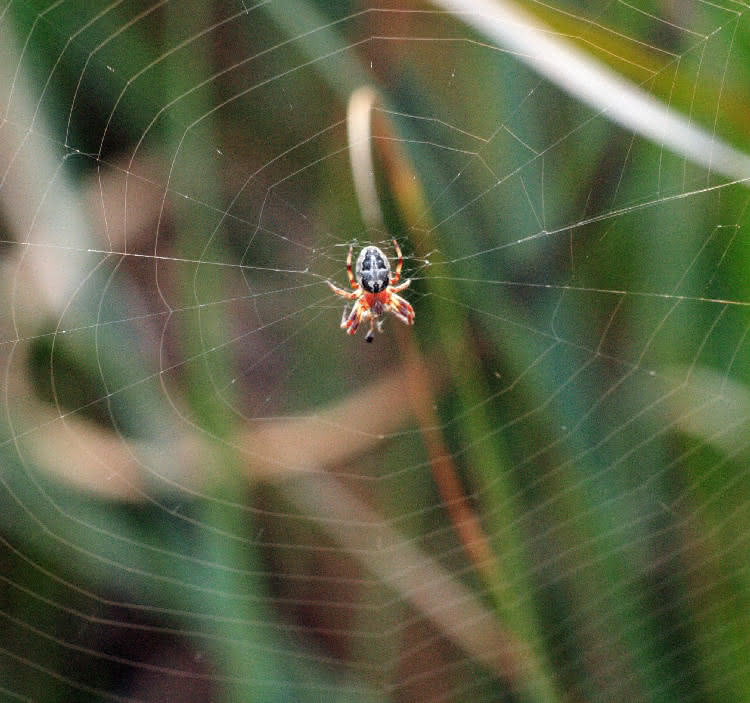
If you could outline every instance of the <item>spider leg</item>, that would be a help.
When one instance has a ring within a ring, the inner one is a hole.
[[[411,283],[411,279],[407,279],[407,280],[403,282],[397,286],[391,286],[391,293],[393,294],[398,293],[404,290],[409,287]]]
[[[362,321],[370,316],[370,310],[363,305],[363,301],[360,297],[354,305],[351,311],[347,317],[342,317],[341,328],[346,330],[349,335],[355,335]]]
[[[400,278],[403,265],[403,256],[400,248],[395,238],[392,240],[398,260],[391,280],[391,284],[395,284]]]
[[[411,321],[405,316],[395,311],[392,311],[392,314],[404,324],[409,325],[413,324],[413,318]]]
[[[360,292],[353,292],[347,291],[336,286],[330,281],[326,281],[333,292],[338,295],[346,298],[350,300],[353,300],[357,298]]]
[[[352,271],[352,261],[353,245],[350,245],[347,257],[347,273],[351,287],[356,290],[359,286]]]
[[[405,324],[410,325],[414,324],[415,313],[411,305],[402,297],[392,292],[389,304],[389,309],[392,314]]]
[[[365,339],[366,342],[371,343],[374,338],[374,334],[375,318],[372,316],[370,316],[370,326]],[[380,332],[381,322],[382,321],[378,321],[378,329]]]
[[[347,332],[348,334],[352,335],[356,334],[363,319],[367,313],[367,311],[363,311],[361,306],[358,306],[357,312],[347,323],[348,327]]]
[[[343,310],[341,319],[340,326],[342,329],[346,329],[347,325],[347,321],[350,314],[350,312],[348,306],[349,305],[345,306]]]
[[[340,327],[348,331],[350,327],[353,323],[353,321],[356,316],[361,314],[360,309],[359,300],[352,307],[351,311],[348,310],[348,306],[344,308],[340,324]]]

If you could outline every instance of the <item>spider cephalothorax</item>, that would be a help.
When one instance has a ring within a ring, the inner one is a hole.
[[[399,281],[404,259],[399,246],[394,238],[393,243],[398,260],[393,273],[388,259],[381,249],[375,246],[368,246],[362,249],[356,261],[354,274],[352,270],[352,259],[353,247],[350,246],[347,258],[347,270],[352,292],[339,288],[328,280],[328,284],[335,294],[356,302],[350,312],[345,308],[340,325],[349,334],[355,334],[363,321],[369,321],[370,325],[366,338],[367,343],[373,341],[375,324],[381,332],[382,320],[378,319],[388,311],[407,325],[413,324],[415,315],[412,306],[398,294],[410,285],[411,280],[407,280],[399,285],[394,285]]]

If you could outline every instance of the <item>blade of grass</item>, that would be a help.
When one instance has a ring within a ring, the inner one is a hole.
[[[484,36],[516,53],[521,60],[542,76],[620,125],[699,164],[732,180],[747,182],[750,178],[750,156],[726,143],[720,138],[704,130],[684,116],[567,41],[509,0],[433,0],[433,5],[450,12]]]
[[[545,659],[533,601],[523,600],[529,589],[520,585],[520,574],[524,573],[522,538],[514,524],[515,511],[503,511],[493,526],[498,550],[493,552],[479,520],[467,501],[451,455],[435,427],[439,427],[428,382],[423,373],[412,377],[410,389],[412,401],[431,463],[434,478],[455,528],[468,555],[483,578],[499,611],[517,637],[522,638],[529,666],[519,691],[532,700],[552,701],[557,698],[552,672]],[[421,237],[423,248],[429,251],[434,230],[429,224],[426,203],[419,179],[406,154],[400,147],[402,143],[386,112],[376,109],[380,101],[375,90],[363,86],[351,96],[348,121],[353,177],[363,216],[370,227],[382,227],[384,220],[378,201],[372,148],[377,148],[387,181],[404,221]],[[513,505],[512,490],[503,477],[504,458],[492,439],[492,422],[483,408],[478,389],[483,387],[479,373],[480,362],[470,342],[471,336],[458,308],[437,305],[433,312],[439,342],[443,347],[450,377],[456,388],[460,407],[473,410],[462,426],[468,436],[467,462],[472,474],[482,486],[488,488],[492,504]],[[427,279],[436,299],[456,297],[452,282],[446,278]],[[403,354],[418,370],[419,352],[411,333],[401,344]],[[509,607],[509,603],[530,603],[523,607]]]

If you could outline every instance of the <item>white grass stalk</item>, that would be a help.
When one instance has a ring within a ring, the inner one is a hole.
[[[465,23],[495,43],[517,54],[518,58],[540,75],[618,124],[730,180],[747,182],[750,178],[750,157],[693,123],[688,118],[584,52],[508,0],[432,0],[433,4],[456,15]]]

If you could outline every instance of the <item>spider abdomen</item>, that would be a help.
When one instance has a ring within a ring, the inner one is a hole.
[[[390,283],[391,273],[390,265],[387,258],[380,248],[374,246],[366,246],[360,253],[357,259],[355,267],[355,275],[357,281],[366,292],[375,294],[385,290]]]

